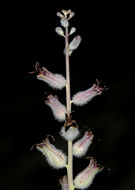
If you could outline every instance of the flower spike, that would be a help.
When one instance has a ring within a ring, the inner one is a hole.
[[[58,122],[65,121],[65,118],[66,108],[63,104],[62,105],[58,99],[59,98],[55,95],[56,96],[50,95],[48,95],[46,101],[45,99],[45,104],[49,106],[51,109],[56,120],[60,121]]]
[[[81,157],[85,155],[89,147],[92,143],[92,141],[94,137],[93,133],[89,130],[90,131],[86,131],[84,135],[81,139],[74,143],[73,148],[73,155],[77,157]]]
[[[100,87],[98,79],[97,81],[96,79],[97,83],[98,84],[95,84],[90,88],[84,91],[79,92],[74,95],[72,99],[72,103],[78,106],[81,106],[87,104],[87,102],[91,101],[92,99],[98,95],[102,94],[102,91],[109,89],[105,87]]]
[[[61,89],[65,87],[66,86],[66,82],[65,78],[61,75],[60,74],[56,74],[52,73],[49,71],[44,67],[40,68],[39,65],[40,65],[39,62],[36,62],[35,69],[36,71],[29,72],[29,74],[33,74],[36,73],[37,75],[37,79],[38,79],[45,82],[46,83],[51,87],[55,89]]]
[[[60,150],[55,148],[55,146],[50,143],[49,140],[48,136],[47,135],[46,139],[41,142],[42,143],[36,144],[37,151],[38,149],[46,158],[48,162],[52,167],[57,169],[62,168],[66,166],[67,158],[64,153]]]
[[[90,162],[87,168],[82,171],[76,176],[74,180],[75,188],[81,189],[85,189],[89,187],[92,183],[95,177],[95,176],[104,168],[99,166],[99,164],[98,166],[96,160],[92,159],[94,158],[90,158]]]

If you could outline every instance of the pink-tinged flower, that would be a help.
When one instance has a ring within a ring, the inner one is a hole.
[[[68,185],[67,176],[66,175],[64,176],[63,177],[59,179],[59,182],[61,185],[62,190],[68,190]]]
[[[37,79],[41,80],[45,82],[51,87],[55,89],[63,89],[61,88],[65,87],[66,83],[66,81],[64,77],[62,75],[58,74],[54,74],[48,71],[45,67],[39,68],[39,63],[37,62],[35,66],[36,71],[37,75]],[[32,73],[36,73],[34,72],[29,72]]]
[[[102,166],[102,169],[92,157],[90,160],[90,162],[87,168],[85,169],[76,176],[74,180],[75,188],[81,189],[85,189],[89,187],[92,183],[95,177],[103,168]]]
[[[56,96],[50,95],[48,95],[46,101],[45,99],[45,104],[49,106],[51,109],[54,116],[56,120],[61,121],[59,122],[65,121],[66,107],[61,103],[60,102],[58,99],[59,98],[55,95]]]
[[[79,92],[74,95],[72,99],[72,101],[75,105],[80,106],[87,104],[87,102],[88,102],[98,95],[101,95],[103,90],[107,90],[107,88],[103,87],[102,88],[99,84],[99,82],[97,79],[97,84],[95,84],[90,88],[84,91]]]
[[[52,167],[57,169],[62,168],[66,166],[67,158],[64,153],[60,150],[55,148],[56,147],[49,142],[49,138],[47,136],[46,139],[41,142],[43,143],[36,144],[37,151],[38,149],[46,158],[50,166],[52,166]]]
[[[81,157],[85,155],[88,149],[91,144],[94,137],[93,133],[90,131],[86,131],[84,135],[81,139],[74,143],[73,148],[73,155],[77,157]]]

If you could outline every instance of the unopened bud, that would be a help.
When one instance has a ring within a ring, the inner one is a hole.
[[[69,45],[69,49],[73,51],[73,50],[77,49],[77,48],[79,45],[81,41],[81,37],[80,36],[76,36]]]
[[[84,135],[81,139],[74,143],[73,148],[73,155],[77,157],[81,157],[85,155],[88,149],[92,142],[92,140],[94,136],[91,131],[86,131]]]
[[[64,177],[63,175],[63,177],[59,179],[59,183],[61,184],[62,190],[68,190],[68,182],[66,174]]]
[[[70,12],[68,20],[72,18],[75,14],[74,12]]]
[[[66,81],[64,77],[60,74],[55,74],[48,71],[45,67],[39,68],[39,63],[37,62],[35,66],[36,71],[32,72],[29,73],[37,73],[37,79],[41,80],[45,82],[51,87],[55,89],[61,89],[66,86]]]
[[[71,11],[70,8],[69,10],[62,10],[62,14],[63,13],[66,18],[67,16]]]
[[[62,26],[65,28],[68,27],[69,23],[68,24],[68,19],[65,17],[63,17],[60,21]]]
[[[74,28],[73,26],[70,31],[69,35],[72,35],[76,30],[75,26]]]
[[[87,168],[85,169],[76,176],[74,180],[75,188],[80,189],[85,189],[89,187],[92,183],[94,179],[94,178],[103,168],[102,169],[92,157],[90,160],[90,162]]]
[[[50,166],[52,166],[52,167],[57,169],[62,168],[66,166],[67,158],[64,153],[60,150],[55,148],[55,146],[50,143],[48,137],[43,141],[41,142],[43,143],[37,144],[36,145],[37,150],[39,150],[46,158]]]
[[[59,102],[61,101],[59,101],[57,96],[49,95],[47,97],[47,101],[46,99],[45,104],[49,106],[51,109],[54,116],[56,120],[60,121],[60,122],[65,120],[66,107],[61,103]]]
[[[55,31],[57,31],[55,32],[61,36],[65,37],[64,33],[61,27],[56,27]]]
[[[85,104],[87,104],[87,102],[88,102],[98,95],[99,95],[101,94],[103,90],[107,90],[108,89],[104,87],[100,87],[99,82],[97,83],[99,84],[95,84],[90,88],[84,91],[79,92],[74,95],[72,99],[72,102],[76,105],[81,106]]]
[[[56,13],[56,14],[58,17],[63,18],[65,16],[63,15],[59,12]]]

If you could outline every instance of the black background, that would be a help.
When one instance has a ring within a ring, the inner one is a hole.
[[[44,105],[44,91],[58,95],[61,102],[65,103],[65,89],[56,91],[50,88],[42,82],[37,80],[35,75],[29,75],[28,72],[34,70],[34,65],[37,60],[50,71],[54,73],[62,73],[65,77],[65,61],[63,53],[64,45],[64,39],[55,33],[55,27],[60,26],[59,19],[55,14],[62,9],[71,9],[76,13],[70,24],[77,28],[76,34],[81,35],[82,41],[79,47],[73,54],[70,59],[71,77],[71,94],[87,89],[94,83],[96,78],[102,81],[102,85],[109,87],[109,90],[104,92],[103,95],[97,97],[84,107],[72,107],[75,112],[73,115],[80,127],[81,135],[83,135],[85,125],[93,131],[95,138],[92,145],[87,154],[97,159],[98,163],[105,166],[103,172],[97,176],[90,189],[115,190],[135,190],[135,164],[134,147],[135,131],[133,110],[134,108],[134,68],[133,49],[134,45],[133,40],[133,16],[132,5],[121,3],[100,3],[96,1],[88,3],[84,2],[76,3],[66,2],[60,3],[49,1],[28,2],[20,1],[18,2],[5,2],[1,7],[1,73],[0,77],[1,85],[1,102],[0,108],[1,122],[0,145],[0,185],[1,189],[19,190],[30,189],[60,189],[58,182],[59,177],[65,174],[66,170],[54,170],[47,164],[43,156],[35,150],[30,151],[31,146],[45,138],[45,134],[52,134],[56,141],[55,145],[67,152],[67,143],[59,135],[60,128],[63,124],[55,121],[49,108]],[[74,176],[88,165],[88,161],[84,159],[78,159],[74,158]],[[107,168],[111,168],[109,172]]]

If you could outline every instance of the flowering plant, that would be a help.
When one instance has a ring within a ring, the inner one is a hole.
[[[65,46],[64,51],[66,67],[66,79],[60,74],[55,74],[49,71],[44,67],[40,68],[39,62],[36,63],[35,68],[36,71],[30,73],[36,73],[38,80],[41,80],[48,84],[52,88],[61,90],[66,86],[66,106],[61,103],[56,95],[49,94],[45,100],[45,104],[49,106],[56,120],[64,123],[61,129],[60,135],[67,141],[68,145],[68,153],[67,157],[64,152],[58,149],[50,142],[49,138],[50,136],[55,143],[54,137],[48,134],[45,139],[40,143],[36,144],[37,150],[41,152],[45,156],[47,161],[49,165],[56,169],[62,168],[66,167],[67,171],[67,175],[63,176],[59,181],[61,185],[62,190],[72,190],[76,188],[79,189],[85,189],[89,187],[92,183],[95,176],[104,168],[97,164],[97,161],[93,158],[89,156],[89,165],[75,177],[73,181],[73,156],[78,157],[78,158],[83,157],[86,153],[92,142],[94,136],[91,130],[85,131],[84,136],[75,142],[73,142],[79,135],[79,127],[76,121],[72,119],[72,114],[71,105],[73,104],[77,106],[81,106],[86,104],[98,95],[102,94],[102,92],[108,88],[101,87],[98,80],[96,80],[96,84],[86,90],[78,92],[71,98],[70,85],[70,70],[69,59],[72,54],[79,46],[82,38],[78,35],[69,43],[69,36],[76,32],[76,28],[74,27],[69,28],[69,20],[76,14],[70,10],[62,10],[61,12],[57,12],[57,15],[60,19],[61,26],[55,28],[56,33],[65,38]]]

